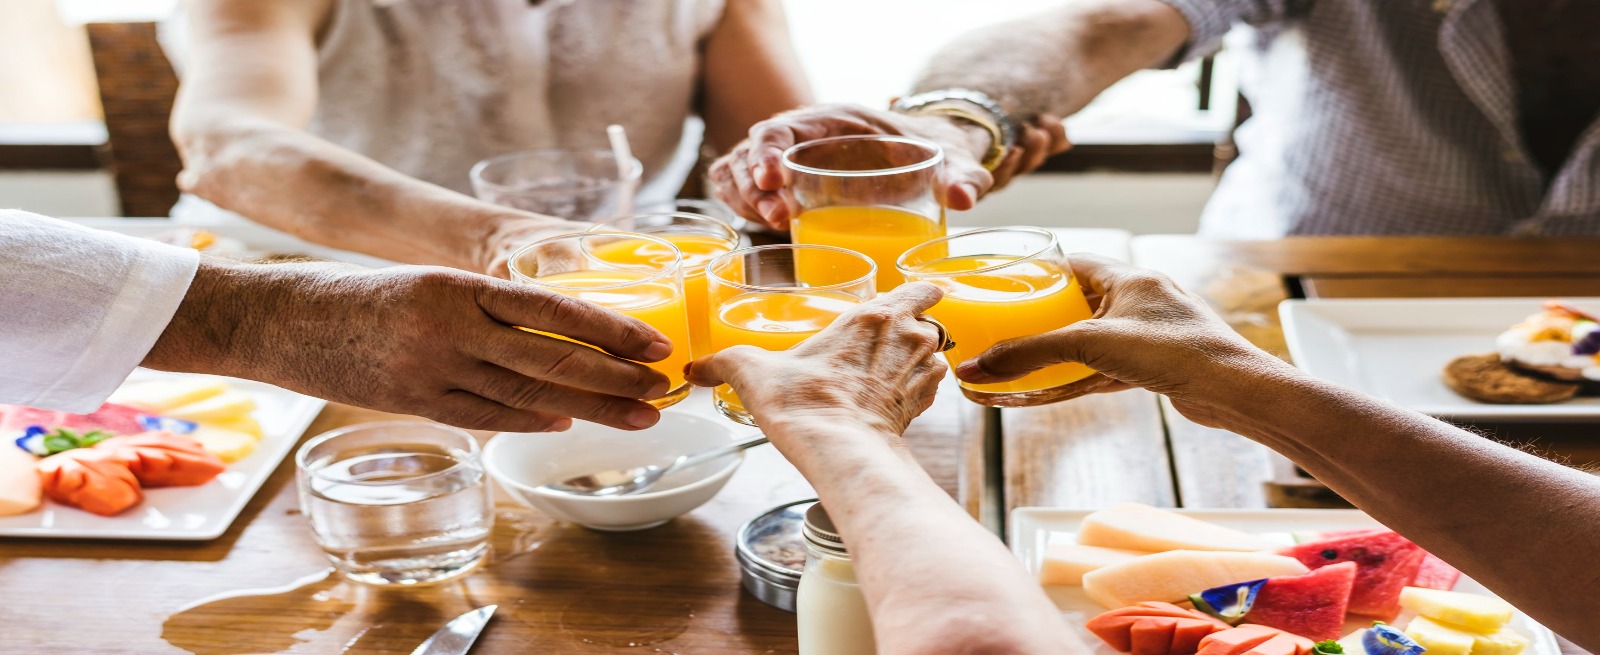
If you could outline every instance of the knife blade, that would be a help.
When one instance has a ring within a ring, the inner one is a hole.
[[[497,605],[488,605],[465,613],[449,621],[414,650],[410,655],[466,655],[469,651],[497,609]]]

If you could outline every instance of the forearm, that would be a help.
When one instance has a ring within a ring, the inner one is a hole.
[[[894,436],[834,425],[770,429],[774,441],[815,487],[824,506],[846,540],[874,622],[880,653],[992,652],[997,653],[1063,653],[1081,645],[1069,632],[1055,607],[1001,542],[982,528],[924,473]],[[1004,632],[992,629],[998,623],[1009,626]]]
[[[1474,435],[1442,422],[1329,383],[1317,381],[1284,366],[1237,382],[1249,394],[1224,405],[1224,425],[1278,450],[1359,507],[1457,567],[1563,635],[1591,649],[1600,648],[1600,628],[1586,619],[1591,612],[1568,601],[1600,595],[1600,573],[1589,552],[1600,546],[1600,479]]]
[[[968,88],[981,91],[996,99],[1007,111],[1021,118],[1044,114],[1066,116],[1076,112],[1107,87],[1137,70],[1158,65],[1170,58],[1188,37],[1188,25],[1177,11],[1157,0],[1085,0],[1040,14],[974,31],[945,47],[933,58],[913,88],[917,92],[949,88]]]
[[[317,243],[354,250],[405,263],[446,265],[458,268],[483,270],[481,250],[493,228],[474,207],[478,201],[408,176],[293,127],[263,119],[233,118],[209,121],[176,131],[186,164],[180,183],[184,190],[257,221]]]

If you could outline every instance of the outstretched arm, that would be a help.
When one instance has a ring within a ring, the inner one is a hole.
[[[1101,300],[1096,317],[1047,334],[1005,342],[956,368],[959,376],[973,382],[999,382],[1049,364],[1078,360],[1100,372],[1102,388],[1143,387],[1167,395],[1184,415],[1203,424],[1235,431],[1279,451],[1369,514],[1451,563],[1551,628],[1589,649],[1600,648],[1600,632],[1591,610],[1570,601],[1600,595],[1600,571],[1590,553],[1600,546],[1600,478],[1530,455],[1409,410],[1309,376],[1246,343],[1197,300],[1159,274],[1087,255],[1074,255],[1073,270]]]

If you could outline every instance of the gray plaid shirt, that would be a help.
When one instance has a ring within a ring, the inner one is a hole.
[[[1234,24],[1254,27],[1240,83],[1255,112],[1236,135],[1241,157],[1228,168],[1202,218],[1202,233],[1237,238],[1271,238],[1288,234],[1600,235],[1600,119],[1588,126],[1560,170],[1548,177],[1535,164],[1517,127],[1516,89],[1501,22],[1493,0],[1163,0],[1184,15],[1191,27],[1191,41],[1182,54],[1185,58],[1211,53]]]

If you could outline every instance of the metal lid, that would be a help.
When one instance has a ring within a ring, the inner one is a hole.
[[[848,553],[843,541],[822,504],[816,503],[806,510],[804,527],[802,532],[808,544],[827,554],[848,557]]]
[[[818,501],[813,498],[790,503],[777,507],[746,522],[737,533],[735,555],[742,567],[763,578],[796,586],[803,571],[805,556],[802,529],[807,509]]]

